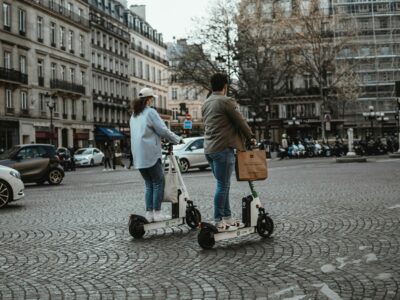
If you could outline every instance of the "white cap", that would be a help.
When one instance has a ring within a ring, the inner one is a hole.
[[[141,89],[139,93],[139,97],[152,97],[156,98],[158,97],[154,94],[153,89],[149,88],[145,88]]]

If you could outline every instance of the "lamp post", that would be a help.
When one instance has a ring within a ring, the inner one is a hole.
[[[388,121],[389,121],[389,117],[385,117],[385,113],[383,112],[377,112],[377,115],[376,120],[381,123],[381,135],[383,138],[384,132],[384,123]]]
[[[47,92],[45,95],[45,98],[49,99],[46,102],[47,105],[50,111],[50,144],[53,144],[53,131],[54,133],[53,126],[53,110],[55,105],[53,97],[55,96],[51,95]]]
[[[368,107],[369,111],[370,112],[364,112],[363,115],[366,121],[370,121],[371,135],[372,138],[374,135],[374,133],[373,122],[376,116],[373,105]]]

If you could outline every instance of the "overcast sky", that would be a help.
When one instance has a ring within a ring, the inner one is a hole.
[[[193,26],[192,18],[205,15],[207,11],[206,7],[211,0],[128,0],[128,6],[136,4],[138,5],[142,4],[146,5],[146,18],[148,23],[159,32],[163,33],[164,38],[164,42],[171,42],[174,36],[177,38],[183,38],[187,36]]]

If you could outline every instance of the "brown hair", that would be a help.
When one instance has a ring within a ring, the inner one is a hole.
[[[142,113],[146,106],[147,101],[148,97],[143,97],[135,99],[130,103],[130,110],[133,116],[136,117]]]

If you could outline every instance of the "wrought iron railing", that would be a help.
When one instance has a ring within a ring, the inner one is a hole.
[[[28,75],[16,70],[4,68],[0,68],[0,79],[17,82],[23,84],[28,84]]]
[[[80,85],[66,81],[55,79],[54,79],[50,81],[50,87],[53,89],[60,89],[74,92],[82,94],[85,94],[85,86]]]

